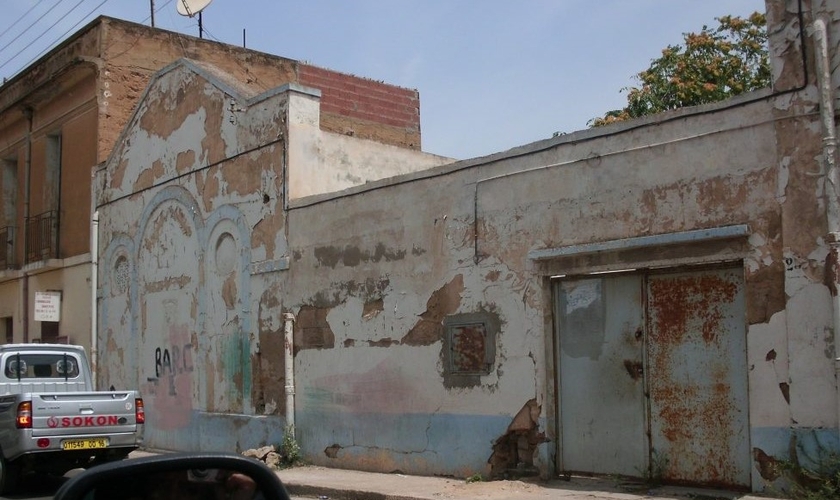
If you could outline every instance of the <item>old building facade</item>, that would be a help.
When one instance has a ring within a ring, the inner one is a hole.
[[[641,476],[654,473],[667,481],[760,490],[776,486],[779,460],[807,460],[838,448],[837,337],[840,333],[837,261],[840,224],[835,118],[840,87],[840,3],[836,0],[766,1],[775,86],[720,103],[561,136],[482,158],[455,162],[325,128],[326,91],[319,82],[296,82],[257,93],[237,75],[206,61],[182,60],[157,72],[95,181],[93,204],[99,214],[100,294],[97,335],[106,354],[101,378],[143,389],[149,405],[148,445],[168,449],[237,449],[278,442],[291,421],[307,460],[315,465],[458,476],[576,472]],[[332,180],[357,179],[365,171],[401,174],[352,186]]]
[[[7,342],[69,342],[86,346],[97,358],[96,326],[92,312],[96,296],[96,247],[91,247],[91,228],[95,223],[91,193],[93,172],[107,157],[153,74],[182,56],[213,64],[250,89],[267,90],[292,81],[323,88],[322,128],[342,134],[371,139],[403,149],[415,150],[420,148],[419,102],[417,90],[400,88],[279,57],[101,16],[0,87],[0,298],[0,340]],[[337,189],[400,172],[377,172],[370,170],[355,172],[353,176],[320,180],[317,189]],[[50,307],[57,315],[39,315]]]

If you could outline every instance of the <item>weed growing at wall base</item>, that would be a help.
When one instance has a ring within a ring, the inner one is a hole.
[[[791,480],[791,497],[796,500],[835,500],[840,498],[840,453],[833,451],[820,450],[819,456],[813,466],[807,467],[800,464],[795,460],[779,463]]]
[[[281,459],[280,465],[282,469],[302,464],[301,450],[299,445],[294,436],[294,430],[292,426],[287,426],[284,432],[283,440],[279,448]]]

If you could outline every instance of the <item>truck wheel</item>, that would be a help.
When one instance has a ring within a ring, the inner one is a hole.
[[[20,467],[18,462],[10,462],[1,456],[0,457],[0,494],[4,495],[14,491],[17,488],[20,476]]]

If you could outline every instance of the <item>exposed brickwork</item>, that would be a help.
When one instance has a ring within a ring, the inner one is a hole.
[[[363,121],[397,129],[405,136],[404,143],[398,145],[420,150],[420,128],[419,95],[418,90],[408,89],[305,64],[298,64],[298,82],[303,85],[318,88],[321,92],[321,111],[323,115],[330,115],[347,118],[342,123],[338,123],[335,132],[348,133],[366,138],[377,139],[376,134],[369,128],[353,126],[353,122]],[[325,123],[332,123],[336,120],[322,120],[322,129]]]

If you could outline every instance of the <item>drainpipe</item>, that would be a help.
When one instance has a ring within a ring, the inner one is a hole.
[[[295,317],[293,313],[283,313],[284,320],[285,348],[285,382],[286,404],[286,424],[292,438],[295,439],[295,404],[294,400],[295,392],[294,377],[293,328]]]
[[[826,181],[825,185],[827,202],[826,213],[828,234],[827,239],[830,247],[827,262],[829,266],[826,279],[832,281],[828,284],[832,294],[833,329],[835,352],[835,372],[837,377],[837,401],[838,433],[840,433],[840,297],[838,293],[840,286],[840,175],[836,162],[837,142],[835,123],[827,25],[825,18],[821,16],[813,22],[813,33],[815,44],[816,71],[821,122],[823,135],[823,157],[825,164]]]
[[[25,155],[24,190],[24,207],[22,232],[23,238],[23,266],[26,266],[28,239],[28,235],[27,226],[30,215],[30,204],[32,145],[33,115],[34,111],[32,107],[26,106],[23,111],[28,123],[26,142]],[[24,270],[22,278],[22,302],[23,336],[23,342],[28,344],[29,340],[29,274]]]
[[[92,216],[91,231],[91,336],[90,340],[91,348],[91,364],[93,389],[97,391],[98,367],[98,338],[97,334],[98,324],[97,296],[98,282],[98,246],[99,238],[98,233],[99,219],[99,215],[98,211],[94,211]]]

